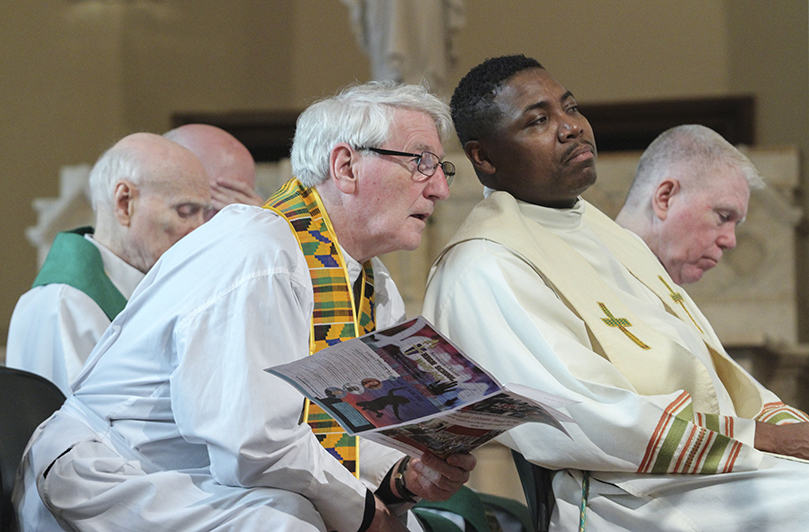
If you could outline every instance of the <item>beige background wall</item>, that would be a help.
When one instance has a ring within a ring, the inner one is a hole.
[[[35,197],[57,195],[59,166],[94,161],[103,150],[126,133],[141,130],[164,132],[174,111],[268,110],[298,108],[350,82],[369,79],[369,64],[349,28],[347,8],[338,0],[135,0],[122,4],[93,0],[8,0],[0,3],[0,164],[2,275],[0,279],[0,345],[4,343],[13,305],[35,277],[35,253],[24,237],[24,228],[36,223],[30,201]],[[809,5],[806,0],[682,0],[677,3],[659,0],[568,1],[560,4],[537,0],[466,0],[466,27],[457,35],[458,65],[450,76],[452,87],[469,68],[490,56],[519,52],[535,56],[583,102],[624,101],[677,97],[754,93],[758,98],[758,142],[763,145],[795,143],[809,154]],[[804,304],[809,311],[809,279],[801,283]],[[801,264],[809,264],[809,247],[801,243]],[[809,173],[805,158],[804,180]]]

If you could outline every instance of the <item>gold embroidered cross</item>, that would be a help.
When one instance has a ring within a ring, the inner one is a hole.
[[[665,280],[662,276],[657,276],[660,280],[670,292],[670,296],[675,303],[680,305],[700,332],[703,333],[702,329],[698,325],[693,317],[686,307],[684,297],[679,292],[675,292]]]
[[[638,346],[645,350],[651,349],[650,347],[630,332],[627,328],[632,326],[631,322],[625,318],[615,318],[603,302],[598,302],[598,304],[602,310],[607,316],[607,318],[601,318],[604,323],[610,327],[616,327]]]

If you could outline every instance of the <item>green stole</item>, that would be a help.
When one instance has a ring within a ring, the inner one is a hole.
[[[267,202],[263,207],[276,212],[288,221],[306,260],[312,282],[314,303],[309,344],[311,354],[331,345],[375,331],[375,316],[373,270],[371,260],[364,262],[360,281],[359,306],[355,301],[344,258],[341,253],[332,224],[315,188],[304,187],[297,179],[292,179],[282,186]],[[304,408],[304,422],[308,423],[323,447],[355,475],[359,477],[359,446],[357,437],[347,435],[340,426],[317,405],[306,400]]]
[[[104,269],[103,261],[99,249],[82,235],[94,233],[92,227],[82,227],[70,231],[62,232],[57,234],[45,261],[31,288],[57,283],[69,285],[88,295],[102,310],[111,321],[121,312],[127,303],[126,299],[110,280]]]

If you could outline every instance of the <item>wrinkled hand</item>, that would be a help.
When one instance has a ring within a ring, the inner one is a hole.
[[[266,202],[256,192],[245,183],[225,178],[218,178],[215,184],[211,184],[211,193],[212,205],[216,211],[220,210],[229,204],[238,203],[260,206]]]
[[[433,501],[443,501],[448,499],[465,483],[469,480],[470,473],[476,465],[476,458],[470,454],[459,454],[451,455],[445,460],[430,453],[425,453],[418,459],[412,459],[409,463],[405,472],[405,482],[408,489],[416,495],[422,498]]]
[[[809,423],[804,422],[776,425],[761,422],[757,422],[755,436],[755,447],[760,450],[809,460]]]
[[[376,510],[375,514],[370,526],[367,530],[367,532],[408,532],[406,526],[394,515],[388,510],[387,506],[376,497],[375,496]]]

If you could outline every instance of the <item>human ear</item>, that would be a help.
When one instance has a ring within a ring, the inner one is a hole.
[[[358,159],[358,155],[347,143],[340,143],[333,148],[330,154],[330,179],[339,191],[345,194],[353,194],[357,187],[357,182],[355,169],[355,165]]]
[[[679,192],[680,188],[679,181],[673,178],[664,178],[657,186],[652,197],[652,207],[656,217],[661,220],[665,220],[671,207],[672,201]]]
[[[496,171],[495,167],[492,163],[485,148],[479,141],[473,140],[465,143],[464,150],[467,157],[471,162],[476,170],[480,173],[490,176],[494,175]]]
[[[137,197],[137,189],[135,185],[125,179],[115,184],[113,199],[113,209],[115,217],[122,226],[128,227],[131,223],[135,208],[135,201]]]

